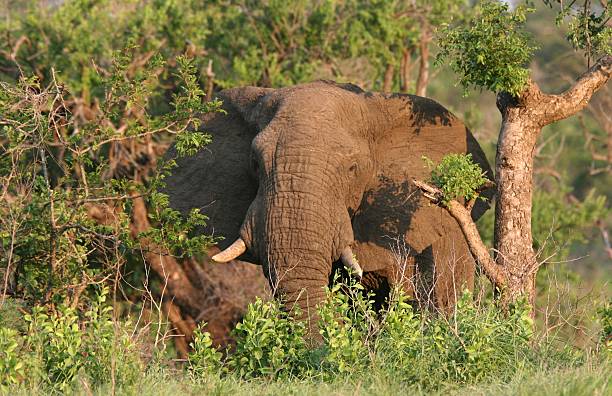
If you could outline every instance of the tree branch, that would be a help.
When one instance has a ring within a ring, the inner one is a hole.
[[[599,89],[606,84],[612,75],[612,55],[606,55],[601,58],[588,70],[579,78],[573,86],[561,94],[557,95],[545,95],[544,100],[547,111],[543,114],[542,125],[546,125],[569,117],[586,107],[592,95]]]
[[[446,205],[441,205],[442,192],[438,188],[418,180],[413,180],[414,184],[423,191],[425,196],[433,202],[447,210],[452,217],[457,221],[467,241],[470,251],[482,268],[488,279],[497,287],[501,287],[505,285],[506,279],[504,268],[496,263],[490,255],[479,234],[476,225],[472,219],[470,211],[458,202],[453,200]]]

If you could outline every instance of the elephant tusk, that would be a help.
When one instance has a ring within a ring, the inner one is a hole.
[[[217,254],[212,257],[212,260],[221,263],[226,263],[236,258],[242,254],[246,251],[246,246],[244,241],[240,238],[239,238],[229,246],[229,247]]]
[[[363,271],[358,262],[353,254],[351,247],[346,247],[342,252],[340,257],[342,262],[345,267],[353,270],[360,279],[361,279],[363,275]]]

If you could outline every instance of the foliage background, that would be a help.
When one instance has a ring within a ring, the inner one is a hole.
[[[433,56],[437,53],[433,29],[454,17],[460,21],[470,15],[469,2],[453,0],[441,1],[358,0],[266,1],[126,0],[18,1],[4,0],[0,15],[0,81],[14,87],[21,75],[38,77],[41,89],[52,83],[55,77],[66,90],[65,109],[71,113],[72,128],[89,131],[88,142],[99,142],[98,130],[86,126],[107,121],[109,137],[132,129],[136,135],[150,129],[152,119],[166,122],[173,109],[170,104],[188,80],[192,82],[187,92],[209,97],[214,89],[249,84],[275,87],[323,78],[356,83],[366,89],[415,92],[422,81],[421,43],[427,43]],[[604,245],[600,230],[611,229],[612,174],[609,161],[592,153],[606,153],[598,138],[605,140],[610,131],[605,109],[612,103],[609,85],[581,115],[546,128],[537,156],[534,237],[542,259],[550,262],[540,276],[539,327],[561,337],[565,343],[592,347],[597,329],[594,322],[595,308],[610,298],[609,283],[612,278],[612,261]],[[138,329],[146,357],[152,360],[165,342],[172,310],[152,305],[155,300],[163,301],[164,282],[145,270],[143,255],[123,253],[121,292],[113,288],[114,318],[124,320],[141,311],[149,289],[147,315],[154,318]],[[527,17],[527,29],[539,42],[531,65],[532,77],[548,92],[561,92],[586,68],[587,60],[582,52],[574,52],[561,30],[553,25],[557,11],[538,3],[535,12]],[[426,93],[465,119],[492,161],[501,119],[492,93],[464,91],[446,64],[429,70]],[[130,144],[104,146],[94,155],[82,158],[97,181],[116,180],[125,193],[127,185],[151,186],[153,170],[170,139],[168,132],[153,136],[132,139]],[[10,324],[0,337],[7,354],[14,350],[12,329],[26,334],[22,312],[29,312],[35,300],[46,300],[38,283],[31,283],[31,294],[2,300],[0,322]],[[31,278],[58,285],[57,309],[84,329],[89,327],[85,316],[100,299],[98,288],[90,288],[75,313],[60,303],[75,300],[66,286],[70,271],[54,281],[35,274],[42,262],[29,261]],[[147,235],[179,253],[190,248],[187,241],[176,228],[165,235],[153,230]],[[152,194],[147,202],[153,226],[163,225],[163,197]],[[124,100],[112,111],[107,111],[109,82],[126,87]],[[491,245],[493,212],[489,211],[479,224],[484,239]],[[191,76],[180,75],[181,55],[193,65]],[[9,355],[2,361],[18,374],[23,368]],[[82,269],[83,260],[75,261],[70,285]],[[65,342],[88,343],[72,336],[68,322]],[[84,261],[88,270],[99,270],[101,261]],[[33,223],[30,234],[44,236],[45,229]],[[113,235],[129,233],[129,218],[122,225]],[[180,306],[183,317],[194,316],[187,304]],[[174,346],[169,343],[162,361],[175,354]],[[339,356],[363,353],[349,349],[339,349]],[[194,266],[181,262],[187,278]],[[202,349],[201,356],[214,356],[207,347]],[[41,322],[57,320],[47,312]],[[199,106],[201,102],[185,103],[185,109]],[[479,300],[490,292],[483,286]],[[93,243],[89,240],[76,245],[85,247]],[[98,272],[98,283],[108,272]],[[76,174],[68,172],[68,185]],[[59,180],[62,169],[53,169]],[[87,368],[87,359],[77,363]],[[123,58],[122,70],[116,71]],[[125,214],[133,208],[128,203]],[[268,366],[253,371],[267,371]]]

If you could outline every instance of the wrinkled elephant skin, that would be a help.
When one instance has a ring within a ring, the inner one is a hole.
[[[248,87],[225,90],[219,93],[225,113],[206,114],[202,129],[213,136],[213,142],[194,156],[178,159],[178,166],[167,180],[167,188],[172,206],[185,213],[197,207],[211,219],[202,232],[224,236],[220,249],[231,247],[217,261],[226,261],[238,255],[239,259],[262,265],[264,273],[275,293],[306,311],[322,300],[334,267],[356,266],[363,271],[363,284],[378,291],[385,291],[395,284],[401,284],[409,294],[444,309],[452,306],[463,287],[473,287],[474,263],[458,225],[443,209],[431,205],[412,184],[411,179],[427,179],[428,171],[421,157],[426,156],[436,162],[449,153],[470,153],[491,179],[492,173],[483,151],[463,123],[435,101],[411,95],[390,95],[365,92],[353,85],[320,81],[281,89]],[[488,208],[488,202],[478,201],[472,213],[475,220]],[[175,156],[175,149],[171,148],[167,156]],[[492,190],[483,194],[490,198]]]

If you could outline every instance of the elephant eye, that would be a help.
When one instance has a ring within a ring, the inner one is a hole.
[[[357,163],[353,163],[349,168],[349,172],[353,174],[356,173],[358,167]]]

